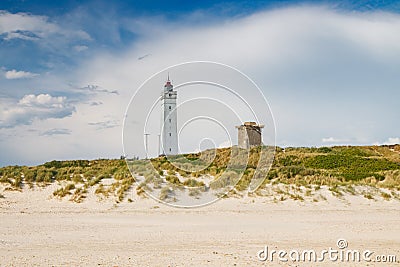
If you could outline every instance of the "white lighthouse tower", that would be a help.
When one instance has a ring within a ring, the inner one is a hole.
[[[161,148],[162,154],[167,155],[178,155],[178,147],[177,124],[177,112],[176,108],[177,92],[173,90],[173,85],[172,85],[168,74],[168,78],[163,90],[161,97],[161,106],[162,116],[161,135],[162,139]]]

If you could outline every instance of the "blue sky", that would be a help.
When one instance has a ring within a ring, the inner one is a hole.
[[[59,1],[0,1],[0,165],[21,164],[36,164],[55,159],[118,157],[122,154],[121,135],[124,112],[131,96],[143,81],[156,72],[171,65],[192,60],[204,60],[215,61],[230,65],[243,71],[257,83],[268,100],[275,118],[277,146],[316,146],[346,144],[379,144],[400,142],[400,127],[398,123],[400,91],[400,3],[396,1],[323,1]]]

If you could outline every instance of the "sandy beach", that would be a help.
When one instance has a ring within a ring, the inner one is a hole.
[[[13,191],[2,191],[4,198],[0,198],[0,266],[260,266],[398,266],[400,258],[400,201],[393,199],[388,201],[380,200],[371,200],[358,196],[346,196],[345,200],[334,197],[327,192],[327,200],[317,203],[288,200],[276,203],[262,197],[227,198],[202,208],[186,209],[169,207],[150,199],[136,196],[132,193],[132,202],[124,202],[117,204],[110,199],[101,200],[91,192],[83,203],[74,203],[65,199],[61,200],[53,198],[51,194],[56,185],[52,185],[45,188],[24,189],[23,192]],[[322,262],[281,262],[277,258],[260,261],[257,256],[258,252],[267,246],[271,250],[312,250],[319,251],[331,248],[337,249],[337,239],[345,239],[348,244],[347,249],[374,251],[371,262],[336,262],[326,259]],[[395,263],[382,263],[375,260],[375,255],[397,255]]]

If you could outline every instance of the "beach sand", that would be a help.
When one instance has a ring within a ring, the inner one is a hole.
[[[131,193],[132,204],[126,201],[118,204],[112,199],[101,200],[91,192],[83,203],[74,203],[65,199],[61,200],[51,197],[57,185],[51,185],[45,188],[24,189],[23,192],[0,190],[4,197],[0,199],[0,266],[260,266],[400,266],[400,200],[371,200],[358,196],[348,196],[344,199],[339,199],[326,192],[327,201],[314,202],[289,201],[275,202],[263,197],[226,198],[202,208],[186,209],[169,207],[152,199],[139,197]],[[363,251],[367,249],[373,251],[372,260],[377,255],[397,255],[396,263],[362,262],[354,263],[334,262],[327,259],[323,262],[283,262],[275,258],[264,262],[258,259],[257,253],[264,248],[289,251],[295,249],[299,251],[313,249],[318,252],[328,248],[338,249],[336,242],[341,238],[348,242],[348,249]]]

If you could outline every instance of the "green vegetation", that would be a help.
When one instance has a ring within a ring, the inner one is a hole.
[[[109,190],[106,189],[103,184],[101,184],[96,188],[95,193],[95,194],[100,195],[102,195],[107,198],[107,196],[108,198],[110,194]]]
[[[217,176],[215,180],[211,183],[210,187],[213,189],[218,189],[228,187],[235,185],[239,178],[240,178],[238,174],[232,171],[228,171],[223,173],[222,174],[222,175]]]
[[[389,161],[386,159],[365,157],[361,156],[356,156],[338,153],[338,154],[317,155],[317,156],[305,160],[304,165],[307,168],[317,169],[334,170],[337,176],[343,177],[347,180],[351,180],[358,181],[364,178],[374,176],[379,180],[383,180],[384,176],[379,172],[390,170],[394,170],[399,169],[399,163]]]
[[[167,176],[166,177],[166,181],[167,181],[173,184],[180,185],[181,183],[179,179],[176,175],[169,175]]]
[[[33,167],[21,166],[11,166],[0,168],[0,183],[8,184],[7,190],[20,190],[26,185],[30,187],[36,186],[46,186],[53,182],[57,182],[66,185],[57,189],[53,193],[54,197],[62,198],[67,196],[71,196],[70,200],[76,202],[80,202],[85,199],[89,188],[94,186],[100,184],[96,190],[96,194],[100,194],[106,197],[110,195],[115,195],[119,202],[123,200],[126,192],[130,187],[134,181],[130,173],[124,160],[115,160],[99,159],[90,161],[86,160],[54,161],[48,162],[42,165]],[[118,183],[113,185],[109,188],[105,189],[100,183],[105,178],[114,178]]]
[[[288,184],[311,185],[326,185],[332,187],[340,185],[355,184],[363,184],[400,189],[400,153],[397,151],[391,151],[388,147],[368,146],[363,147],[302,148],[288,148],[281,152],[277,152],[275,156],[274,163],[268,175],[268,179]]]
[[[174,193],[173,189],[172,189],[168,187],[164,187],[163,189],[162,187],[159,197],[160,200],[165,200],[169,198],[171,198]]]
[[[334,196],[340,197],[345,193],[355,195],[359,193],[356,189],[358,185],[365,185],[375,188],[386,188],[390,193],[377,192],[378,196],[387,199],[398,199],[397,193],[400,189],[400,145],[394,146],[373,146],[353,147],[349,146],[312,148],[276,148],[275,158],[269,171],[267,166],[258,166],[259,160],[262,156],[260,147],[253,148],[248,155],[242,150],[235,148],[223,148],[216,151],[208,150],[200,153],[188,154],[177,157],[161,157],[148,160],[129,161],[128,167],[124,160],[109,160],[105,159],[89,160],[52,161],[41,165],[32,167],[24,166],[9,166],[0,168],[0,183],[6,186],[5,190],[20,190],[26,187],[38,186],[43,187],[55,182],[60,184],[60,188],[54,191],[53,196],[61,198],[69,196],[71,201],[80,202],[85,199],[89,188],[95,187],[95,194],[106,198],[111,196],[115,197],[117,202],[124,201],[136,178],[141,184],[135,188],[137,194],[156,190],[162,200],[173,199],[175,190],[184,187],[188,189],[191,196],[196,197],[206,190],[211,189],[216,190],[227,187],[235,187],[236,192],[246,191],[253,178],[260,179],[267,177],[257,193],[261,195],[270,193],[261,192],[266,185],[295,185],[294,188],[269,192],[280,194],[280,202],[289,199],[302,200],[307,197],[318,202],[323,198],[314,193],[324,187],[329,189]],[[362,192],[365,198],[372,199],[377,196],[374,192]],[[106,185],[102,183],[105,178],[114,178]],[[208,186],[205,182],[204,177],[211,180]],[[243,166],[243,158],[248,162],[247,166]],[[129,169],[136,175],[135,179],[131,176]]]
[[[343,194],[340,189],[337,185],[334,186],[329,188],[329,192],[330,190],[334,196],[339,197],[343,196]]]
[[[387,193],[383,192],[381,192],[381,197],[385,199],[386,200],[390,200],[391,199],[391,195]]]
[[[126,192],[130,189],[134,182],[134,179],[130,176],[128,177],[124,177],[121,181],[120,186],[117,191],[117,193],[118,201],[120,202],[124,199]]]
[[[66,195],[70,195],[73,193],[70,191],[75,189],[75,185],[73,183],[69,183],[64,187],[62,187],[53,192],[53,196],[61,198],[65,197]]]
[[[366,193],[365,192],[364,197],[370,200],[373,200],[374,198],[372,194],[370,193]]]
[[[191,178],[187,180],[182,184],[188,187],[198,187],[205,186],[204,182],[200,181],[196,181],[198,180]]]
[[[400,145],[393,150],[383,146],[370,146],[360,147],[342,146],[344,147],[298,148],[291,147],[284,149],[277,147],[274,160],[271,168],[267,174],[264,184],[275,183],[293,184],[307,186],[314,185],[319,186],[326,185],[330,187],[352,184],[359,184],[393,188],[400,191]],[[162,175],[167,172],[166,180],[177,185],[181,184],[174,174],[178,173],[183,177],[189,177],[196,180],[205,175],[211,175],[215,177],[214,181],[209,185],[211,189],[221,188],[235,184],[237,180],[234,175],[242,176],[234,188],[240,191],[246,190],[251,180],[255,178],[263,178],[264,174],[257,171],[264,166],[257,166],[260,158],[260,146],[251,150],[248,159],[248,166],[241,172],[234,169],[235,163],[229,161],[240,157],[241,150],[234,150],[230,148],[218,149],[217,154],[213,151],[204,151],[200,153],[183,155],[184,157],[174,159],[163,157],[152,159],[151,166],[157,174]],[[340,192],[335,192],[335,188],[332,188],[334,194],[340,196]],[[196,167],[204,165],[204,168],[197,169]],[[228,164],[232,164],[228,170]],[[170,163],[171,159],[174,164]]]
[[[77,188],[74,193],[71,199],[71,201],[78,203],[81,203],[86,197],[87,191],[88,190],[83,187],[79,187],[81,188]]]

